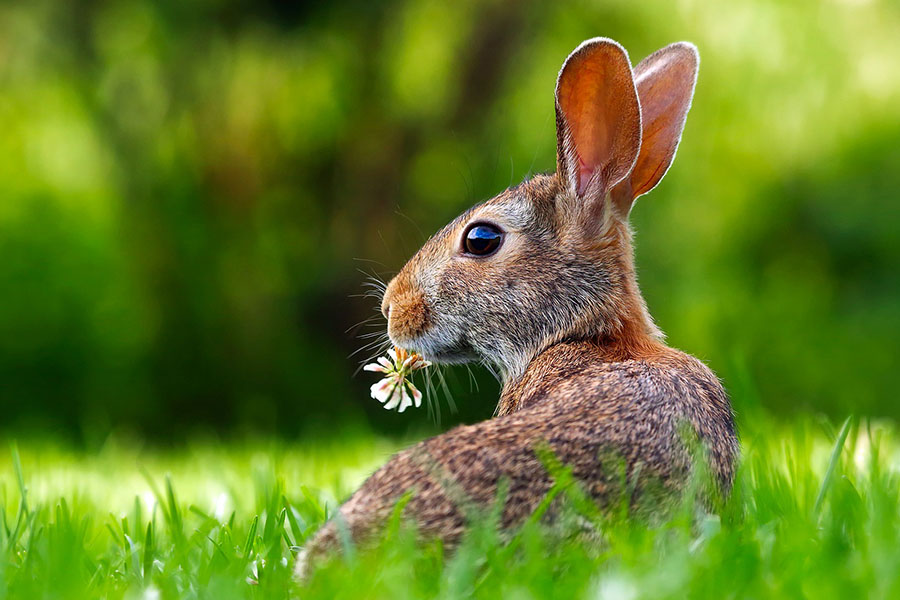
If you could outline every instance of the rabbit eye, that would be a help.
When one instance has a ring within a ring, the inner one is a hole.
[[[486,224],[475,224],[468,229],[463,240],[465,251],[469,254],[477,256],[486,256],[495,252],[501,245],[503,238],[503,234],[499,229],[492,225]]]

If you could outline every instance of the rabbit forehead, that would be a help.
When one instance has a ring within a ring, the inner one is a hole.
[[[514,187],[508,189],[491,199],[475,207],[463,215],[466,224],[480,220],[495,221],[509,229],[521,231],[534,228],[539,225],[548,225],[552,219],[556,196],[560,190],[556,176],[539,175]]]
[[[526,232],[538,236],[555,231],[554,216],[555,200],[560,188],[558,180],[555,175],[538,175],[504,191],[496,196],[467,210],[435,234],[410,261],[407,266],[416,282],[428,289],[438,274],[432,270],[445,263],[449,257],[459,252],[462,245],[462,237],[468,227],[481,221],[495,223],[507,232]]]
[[[542,212],[538,210],[527,191],[521,189],[523,185],[506,190],[497,196],[470,208],[439,231],[425,244],[416,257],[421,260],[442,256],[449,250],[454,250],[461,245],[462,235],[470,225],[480,222],[488,222],[497,224],[506,231],[522,231],[533,227]]]
[[[521,232],[528,229],[534,224],[536,215],[532,207],[526,202],[516,199],[510,199],[504,202],[486,203],[478,207],[471,216],[470,222],[485,221],[495,223],[508,232]]]

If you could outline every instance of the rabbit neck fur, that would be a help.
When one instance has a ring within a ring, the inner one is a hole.
[[[576,381],[582,386],[581,375],[588,365],[604,365],[608,368],[624,367],[635,364],[646,365],[669,362],[677,362],[681,353],[648,336],[638,336],[629,339],[611,340],[597,339],[564,341],[550,346],[529,363],[522,375],[508,378],[504,383],[495,415],[504,416],[530,407],[552,395],[550,390],[556,390]],[[595,390],[576,388],[571,390],[573,396],[591,396]]]

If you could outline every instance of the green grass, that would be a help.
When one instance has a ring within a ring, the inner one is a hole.
[[[141,448],[112,438],[98,451],[83,453],[43,442],[19,440],[0,451],[0,598],[392,598],[441,597],[526,598],[841,597],[900,597],[900,438],[891,423],[846,424],[843,429],[806,421],[785,424],[763,419],[743,431],[744,457],[732,497],[713,511],[704,511],[688,496],[669,522],[651,525],[619,513],[604,517],[573,501],[573,510],[593,536],[560,537],[533,525],[522,528],[509,544],[501,543],[487,513],[457,553],[446,557],[435,542],[417,549],[411,533],[394,522],[381,545],[371,550],[354,549],[320,569],[303,590],[291,581],[291,549],[317,528],[334,506],[399,445],[356,430],[300,445],[251,440],[233,445],[208,440],[178,449]],[[555,492],[577,499],[576,491],[560,476]]]

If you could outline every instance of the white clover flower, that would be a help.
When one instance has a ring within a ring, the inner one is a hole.
[[[397,408],[400,413],[404,412],[408,407],[413,405],[417,408],[421,406],[422,394],[408,379],[409,375],[414,371],[428,367],[432,364],[416,353],[395,347],[387,353],[387,357],[379,357],[377,361],[363,366],[364,370],[383,373],[384,378],[371,386],[371,396],[383,404],[385,409],[390,410]]]

